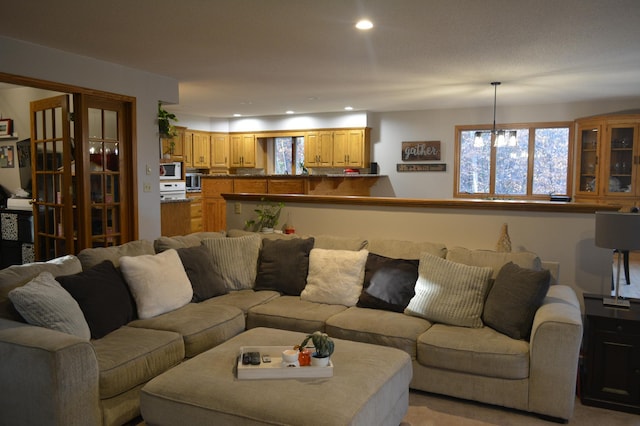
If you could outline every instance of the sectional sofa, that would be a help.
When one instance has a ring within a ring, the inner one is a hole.
[[[307,332],[324,330],[332,337],[394,347],[409,353],[414,361],[411,388],[527,411],[560,421],[572,417],[582,326],[579,303],[571,287],[557,284],[557,265],[544,263],[532,252],[507,253],[452,247],[437,243],[326,236],[287,236],[280,234],[256,234],[232,230],[227,233],[201,233],[152,241],[134,241],[117,247],[85,249],[76,256],[67,256],[47,262],[8,267],[0,272],[0,424],[111,425],[124,424],[139,416],[139,391],[150,379],[252,327],[268,327]]]

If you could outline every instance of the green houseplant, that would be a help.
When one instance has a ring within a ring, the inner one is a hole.
[[[260,204],[258,204],[254,210],[258,218],[254,219],[248,220],[245,223],[245,229],[255,231],[265,231],[270,229],[272,230],[278,223],[282,208],[284,207],[284,203],[280,202],[278,203],[270,202],[266,202],[262,199]]]
[[[323,366],[328,365],[330,357],[334,351],[334,342],[327,334],[320,331],[315,331],[315,332],[306,336],[306,337],[298,347],[300,351],[304,350],[310,339],[315,347],[315,351],[312,355],[312,365]]]
[[[158,102],[158,114],[157,112],[158,128],[160,137],[171,139],[177,135],[177,131],[171,122],[173,121],[177,122],[178,120],[175,114],[169,112],[162,108],[162,104]],[[171,147],[175,146],[175,142],[171,142]]]

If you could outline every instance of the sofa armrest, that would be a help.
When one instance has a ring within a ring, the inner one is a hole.
[[[102,418],[99,399],[98,372],[98,363],[91,343],[70,335],[41,327],[31,326],[0,318],[0,409],[0,425],[102,425]]]
[[[530,340],[530,366],[529,411],[541,413],[562,419],[568,419],[572,416],[575,400],[576,378],[578,366],[579,355],[583,332],[583,327],[580,306],[574,291],[570,287],[563,285],[552,285],[549,290],[545,299],[535,315]]]

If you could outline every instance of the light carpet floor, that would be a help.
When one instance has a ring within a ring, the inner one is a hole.
[[[543,426],[551,426],[558,424],[540,418],[534,415],[518,411],[431,394],[411,390],[409,401],[410,406],[401,426]],[[574,414],[567,424],[571,426],[640,426],[640,415],[631,414],[581,405],[580,399],[576,399]]]

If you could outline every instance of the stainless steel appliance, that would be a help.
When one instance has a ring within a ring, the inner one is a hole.
[[[172,182],[165,181],[167,182],[160,182],[160,195],[161,201],[165,201],[186,199],[186,188],[185,181],[170,181]]]
[[[202,173],[186,173],[185,177],[186,187],[186,192],[201,192],[201,179]]]
[[[159,176],[160,180],[182,180],[182,162],[170,162],[168,163],[160,163]]]

